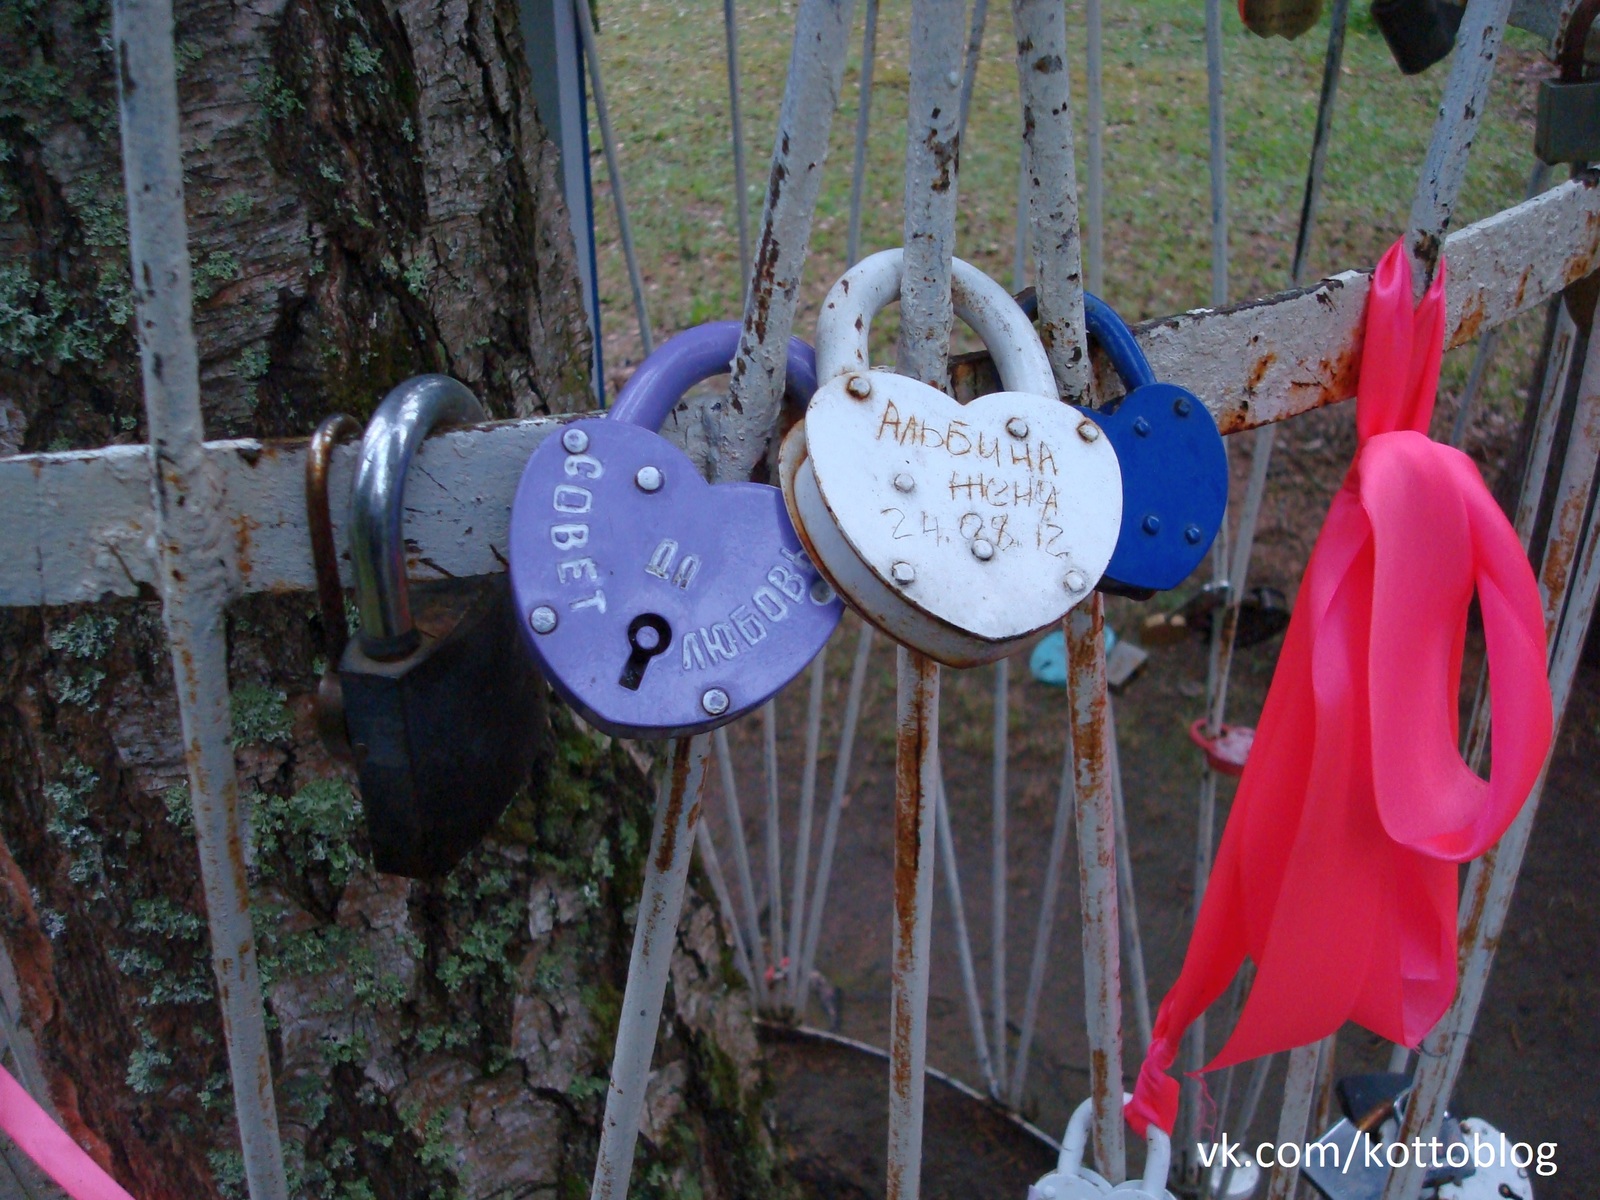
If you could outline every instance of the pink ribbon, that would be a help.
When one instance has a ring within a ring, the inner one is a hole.
[[[1357,410],[1359,449],[1313,552],[1179,978],[1163,1002],[1126,1116],[1136,1131],[1173,1128],[1180,1088],[1169,1074],[1184,1030],[1226,989],[1247,956],[1257,975],[1236,1027],[1208,1070],[1322,1039],[1350,1019],[1394,1042],[1415,1047],[1444,1014],[1455,991],[1458,866],[1493,845],[1516,815],[1541,771],[1553,733],[1543,614],[1538,588],[1518,538],[1466,455],[1427,438],[1445,333],[1444,267],[1414,312],[1408,258],[1397,242],[1378,265],[1369,294]],[[1492,768],[1488,781],[1473,774],[1459,756],[1458,697],[1468,606],[1477,592],[1490,666]]]
[[[134,1200],[131,1196],[78,1145],[4,1068],[0,1066],[0,1127],[26,1155],[75,1200]]]

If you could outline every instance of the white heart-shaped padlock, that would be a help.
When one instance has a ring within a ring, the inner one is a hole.
[[[1088,1137],[1089,1124],[1092,1114],[1092,1101],[1086,1100],[1072,1113],[1062,1142],[1056,1168],[1030,1187],[1027,1200],[1096,1200],[1111,1194],[1112,1187],[1102,1176],[1082,1165]]]
[[[780,453],[780,479],[794,525],[814,562],[851,606],[884,633],[948,666],[971,666],[1005,657],[1089,595],[1110,560],[1120,530],[1122,490],[1117,455],[1094,422],[1058,398],[1048,359],[1027,317],[1001,286],[958,258],[952,262],[954,311],[986,342],[1006,390],[961,404],[930,385],[868,366],[868,334],[873,316],[899,295],[903,252],[897,248],[865,258],[836,282],[823,303],[817,334],[818,390]]]
[[[1152,1124],[1147,1128],[1145,1165],[1142,1178],[1113,1186],[1100,1175],[1082,1165],[1092,1114],[1092,1100],[1085,1100],[1074,1110],[1063,1139],[1056,1169],[1043,1177],[1029,1189],[1028,1200],[1099,1200],[1104,1197],[1122,1197],[1126,1200],[1175,1200],[1166,1187],[1171,1155],[1169,1135]],[[1132,1096],[1124,1092],[1124,1104],[1131,1100]]]

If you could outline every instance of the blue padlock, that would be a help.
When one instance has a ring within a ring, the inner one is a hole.
[[[769,700],[822,650],[841,618],[842,603],[808,558],[792,526],[778,487],[748,482],[708,484],[683,452],[655,432],[690,387],[727,370],[738,344],[740,324],[729,321],[700,326],[672,338],[647,358],[619,394],[610,414],[566,423],[539,446],[528,462],[511,510],[509,574],[525,643],[557,692],[590,722],[610,735],[639,738],[685,736],[719,727]],[[816,367],[810,346],[791,338],[787,358],[786,394],[802,405],[816,388]]]
[[[1125,323],[1100,298],[1084,294],[1087,333],[1104,349],[1128,392],[1115,406],[1101,410],[1082,409],[1104,429],[1121,465],[1123,488],[1122,524],[1115,550],[1099,585],[1100,590],[1142,599],[1182,583],[1205,558],[1224,520],[1229,482],[1227,459],[1219,431],[1209,411],[1194,394],[1175,384],[1158,382],[1144,354]]]

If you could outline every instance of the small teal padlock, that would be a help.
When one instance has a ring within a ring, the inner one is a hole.
[[[1099,590],[1140,598],[1177,586],[1201,563],[1215,539],[1225,513],[1229,482],[1226,456],[1214,418],[1194,394],[1177,385],[1157,381],[1145,355],[1122,320],[1103,300],[1084,294],[1087,331],[1107,354],[1128,392],[1115,406],[1101,410],[1082,409],[1104,429],[1121,465],[1123,490],[1122,523],[1117,543]]]

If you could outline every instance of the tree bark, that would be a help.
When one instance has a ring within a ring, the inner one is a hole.
[[[328,1200],[583,1195],[592,1164],[654,800],[637,758],[549,703],[535,778],[490,839],[443,883],[420,884],[372,873],[351,780],[318,747],[310,712],[320,641],[311,597],[253,597],[230,610],[231,677],[239,769],[250,815],[249,861],[268,1002],[280,1118],[294,1192]],[[179,0],[177,18],[187,198],[207,436],[302,436],[333,410],[364,417],[390,387],[416,372],[443,371],[467,383],[497,416],[587,408],[588,338],[553,149],[535,110],[512,0]],[[34,1069],[59,1120],[137,1196],[238,1197],[243,1185],[189,820],[177,710],[157,601],[0,612],[0,992],[18,1028],[12,1055]],[[0,453],[89,447],[144,439],[105,0],[17,0],[0,8]],[[787,1192],[759,1111],[755,1037],[715,911],[697,884],[684,913],[634,1195],[766,1196]]]

